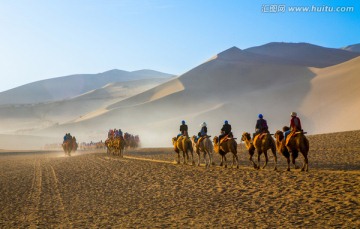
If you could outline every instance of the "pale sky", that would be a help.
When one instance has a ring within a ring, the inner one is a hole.
[[[263,0],[62,0],[0,0],[0,73],[1,79],[0,92],[28,83],[44,79],[80,73],[98,73],[113,69],[129,70],[151,69],[179,75],[198,65],[218,53],[233,46],[243,49],[271,42],[306,42],[327,47],[337,48],[353,44],[360,43],[360,0],[336,1],[307,0],[291,1]],[[319,12],[290,12],[292,6],[305,7],[322,7]],[[331,7],[353,7],[352,12],[325,12]],[[286,8],[281,12],[275,12],[280,10],[280,3]]]

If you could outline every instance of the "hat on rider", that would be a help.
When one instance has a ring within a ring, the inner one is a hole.
[[[297,115],[297,113],[295,112],[291,112],[291,116],[294,117],[298,116]]]
[[[206,122],[203,122],[203,124],[202,122],[200,126],[203,127],[207,126]]]
[[[225,119],[224,124],[228,124],[228,120],[226,120]]]
[[[260,114],[259,113],[258,118],[263,118],[263,116],[264,115]]]
[[[185,122],[186,121],[182,120],[182,124],[185,124]]]

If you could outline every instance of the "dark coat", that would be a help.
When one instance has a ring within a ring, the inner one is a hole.
[[[221,130],[222,132],[223,130],[224,134],[229,134],[231,131],[231,125],[229,124],[224,124]]]
[[[185,131],[188,132],[188,126],[186,124],[182,124],[181,126],[180,124],[180,131],[183,135]]]
[[[260,132],[263,132],[268,130],[268,126],[266,120],[261,118],[259,119],[258,119],[256,124],[255,129],[259,129]]]

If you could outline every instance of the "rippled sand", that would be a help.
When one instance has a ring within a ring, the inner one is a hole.
[[[62,152],[0,152],[0,228],[37,227],[43,228],[56,227],[71,228],[104,227],[126,228],[135,227],[202,227],[261,227],[308,228],[312,227],[323,228],[335,227],[360,228],[360,144],[360,131],[314,136],[309,136],[311,147],[308,173],[297,170],[286,172],[286,160],[278,154],[278,171],[273,171],[273,156],[265,170],[253,170],[243,146],[239,146],[240,169],[213,166],[209,169],[187,165],[178,165],[174,163],[175,155],[170,148],[144,149],[127,152],[124,159],[107,155],[103,152],[79,152],[70,157],[65,157]],[[220,163],[218,155],[214,155],[216,164]]]

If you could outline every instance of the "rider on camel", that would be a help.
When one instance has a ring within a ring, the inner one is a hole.
[[[207,126],[206,122],[204,122],[200,124],[201,129],[199,133],[198,132],[198,136],[195,140],[195,142],[199,142],[197,141],[202,137],[207,136]]]
[[[180,126],[180,131],[182,133],[177,136],[179,137],[181,135],[189,137],[188,136],[188,126],[186,125],[184,120],[182,120],[182,124]]]
[[[259,114],[258,117],[259,118],[256,123],[255,129],[255,133],[253,135],[253,139],[254,139],[256,135],[263,133],[269,133],[268,128],[267,122],[264,118],[263,120],[263,115],[261,114]]]
[[[225,120],[224,123],[223,128],[222,126],[221,133],[222,133],[219,137],[219,141],[220,143],[221,139],[227,135],[229,135],[231,132],[232,127],[231,127],[230,123],[229,125],[227,120]]]
[[[302,131],[301,122],[299,118],[298,119],[297,114],[296,112],[292,112],[291,115],[290,126],[290,130],[285,131],[284,134],[284,140],[286,141],[287,136],[292,132],[294,133],[298,131]],[[291,139],[291,136],[290,137]]]

